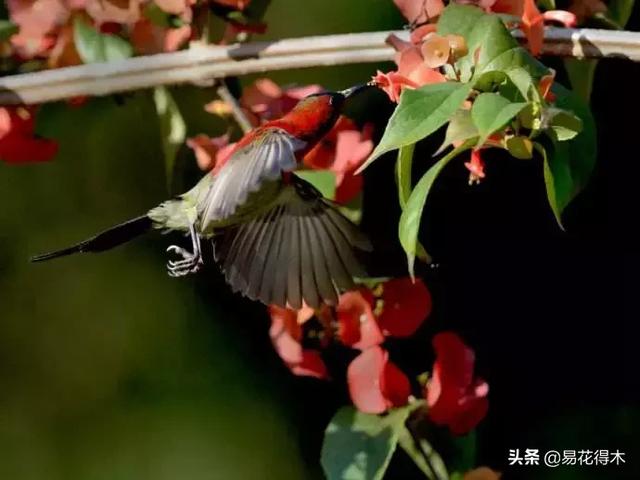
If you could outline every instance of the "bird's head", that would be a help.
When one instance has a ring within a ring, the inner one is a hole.
[[[290,122],[298,128],[301,136],[318,137],[324,135],[333,125],[342,111],[344,105],[347,100],[352,97],[371,86],[370,84],[357,85],[341,91],[327,91],[313,94],[306,97],[299,102],[294,109],[281,119],[282,122]]]

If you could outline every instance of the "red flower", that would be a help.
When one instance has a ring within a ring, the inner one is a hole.
[[[52,140],[34,137],[35,107],[0,107],[0,159],[10,163],[27,163],[47,161],[54,157],[58,150],[58,144]]]
[[[303,160],[306,167],[314,169],[327,169],[333,171],[336,175],[336,189],[335,202],[344,204],[355,198],[362,188],[362,176],[354,174],[370,154],[373,148],[371,127],[367,125],[361,132],[353,121],[342,115],[332,129],[315,147],[306,154]]]
[[[392,279],[382,284],[381,305],[381,310],[378,316],[378,323],[384,334],[396,337],[407,337],[413,335],[431,312],[432,305],[430,292],[420,278],[414,282],[408,278]]]
[[[338,335],[342,343],[350,347],[363,350],[382,343],[384,339],[372,310],[371,305],[370,293],[367,291],[351,291],[341,295],[336,311],[336,315],[338,323]]]
[[[577,17],[574,13],[568,11],[560,10],[551,10],[543,13],[543,18],[546,23],[558,23],[567,28],[575,28],[578,22]]]
[[[319,352],[303,348],[301,344],[302,336],[302,324],[313,316],[313,310],[307,307],[297,311],[276,306],[269,306],[272,324],[270,330],[270,337],[277,352],[293,374],[301,376],[309,376],[324,379],[328,378],[328,372]]]
[[[194,150],[198,166],[201,170],[206,171],[212,170],[215,175],[225,163],[229,156],[230,150],[234,148],[235,144],[228,144],[229,136],[228,134],[213,138],[203,134],[187,139],[186,143],[188,147]]]
[[[470,173],[469,178],[469,184],[478,183],[485,177],[484,167],[485,169],[485,163],[481,157],[480,150],[475,149],[471,151],[471,155],[470,162],[467,162],[463,165],[468,169]]]
[[[393,0],[396,6],[407,20],[413,24],[417,24],[429,21],[440,15],[440,14],[444,8],[444,2],[441,0]]]
[[[436,425],[447,425],[454,435],[464,435],[474,428],[485,417],[488,410],[488,384],[480,379],[473,379],[475,354],[454,332],[444,332],[436,335],[433,340],[433,344],[436,354],[436,360],[434,364],[432,376],[427,383],[425,395],[429,409],[428,416]]]
[[[372,77],[372,81],[387,94],[392,102],[397,103],[399,102],[400,96],[402,89],[406,87],[411,88],[417,88],[418,84],[407,78],[395,71],[384,73],[378,70],[376,76]]]
[[[265,78],[257,80],[251,87],[244,89],[241,99],[241,103],[253,116],[254,124],[257,125],[262,122],[281,117],[293,108],[300,100],[308,95],[322,91],[322,87],[318,85],[311,85],[304,87],[297,87],[284,90],[271,80]]]
[[[382,413],[392,407],[398,407],[407,404],[410,393],[410,386],[408,378],[397,366],[390,362],[388,352],[377,345],[364,351],[353,360],[347,369],[347,378],[350,396],[355,406],[362,412],[374,414]]]
[[[143,17],[133,25],[130,35],[130,40],[136,53],[143,55],[149,55],[157,53],[178,51],[191,37],[192,29],[191,25],[187,24],[177,28],[164,28]]]
[[[141,18],[141,0],[86,0],[86,12],[95,20],[98,25],[109,22],[132,25]]]
[[[34,57],[43,55],[54,46],[56,41],[55,30],[65,24],[69,17],[69,11],[62,0],[7,0],[7,7],[11,20],[20,27],[20,31],[11,37],[11,42],[18,55],[25,59],[30,59]]]

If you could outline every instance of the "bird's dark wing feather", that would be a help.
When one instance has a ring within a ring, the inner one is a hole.
[[[303,302],[316,309],[323,302],[330,305],[337,304],[339,293],[354,288],[353,277],[361,277],[366,274],[356,251],[371,251],[370,243],[362,233],[312,186],[295,176],[295,183],[284,188],[290,189],[290,195],[284,195],[285,200],[249,222],[225,229],[213,238],[215,259],[220,263],[226,278],[232,289],[260,302],[299,309]]]
[[[266,181],[279,179],[282,172],[291,172],[297,167],[296,152],[305,147],[306,143],[292,136],[284,130],[277,128],[266,128],[255,139],[251,144],[236,151],[220,170],[207,190],[198,200],[198,215],[203,229],[214,222],[230,218],[247,200],[250,194],[259,190],[262,184]]]

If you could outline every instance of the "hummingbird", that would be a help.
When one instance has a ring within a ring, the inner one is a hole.
[[[153,229],[182,232],[190,237],[191,250],[175,245],[168,246],[167,252],[176,256],[166,264],[170,276],[181,277],[198,272],[203,264],[201,241],[212,241],[214,256],[232,290],[264,304],[299,309],[305,304],[316,309],[322,304],[337,305],[339,293],[355,288],[354,278],[366,276],[360,253],[371,251],[371,245],[366,236],[312,185],[295,174],[305,154],[315,146],[337,121],[346,100],[371,85],[365,83],[341,91],[316,93],[302,99],[289,113],[278,119],[270,121],[244,135],[237,143],[227,160],[216,174],[208,173],[190,190],[153,208],[145,214],[120,224],[70,247],[32,257],[31,262],[40,262],[77,253],[100,252],[111,249]]]

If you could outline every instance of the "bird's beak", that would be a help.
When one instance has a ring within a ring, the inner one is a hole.
[[[360,84],[362,85],[357,85],[344,90],[337,92],[341,94],[346,98],[348,98],[354,95],[371,86],[370,84]]]

